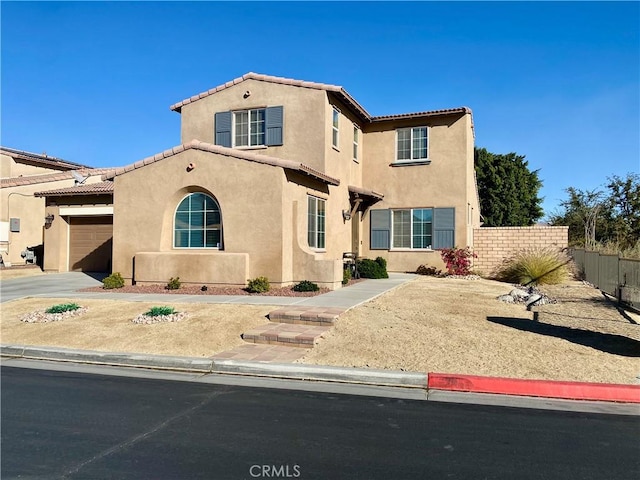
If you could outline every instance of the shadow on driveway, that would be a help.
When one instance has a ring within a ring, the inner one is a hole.
[[[606,353],[629,357],[640,357],[640,342],[630,338],[614,334],[603,333],[536,322],[530,319],[522,318],[500,317],[488,316],[487,320],[494,323],[529,332],[559,338],[567,341],[599,350]]]

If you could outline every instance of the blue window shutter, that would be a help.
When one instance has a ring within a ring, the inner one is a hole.
[[[231,110],[226,112],[219,112],[215,114],[215,144],[218,145],[231,148],[232,144],[231,138],[232,122],[232,114]]]
[[[455,208],[435,208],[433,214],[433,249],[454,248],[455,244]]]
[[[381,249],[388,250],[390,247],[391,212],[391,211],[387,209],[370,210],[370,249]]]
[[[268,146],[274,146],[283,145],[283,106],[276,106],[274,107],[269,107],[265,109],[265,117],[266,137],[265,144]]]

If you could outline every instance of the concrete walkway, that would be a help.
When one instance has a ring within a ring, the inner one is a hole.
[[[71,272],[59,274],[53,274],[4,280],[0,281],[0,294],[2,302],[28,297],[91,299],[109,299],[125,301],[154,302],[166,302],[170,299],[177,303],[200,303],[262,305],[314,307],[335,307],[347,310],[370,300],[416,277],[412,274],[390,273],[389,279],[365,280],[349,287],[313,297],[240,296],[222,295],[143,294],[104,292],[80,292],[76,290],[101,285],[101,281],[84,273]]]

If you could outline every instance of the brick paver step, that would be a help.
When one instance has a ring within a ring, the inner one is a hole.
[[[272,323],[256,327],[242,334],[242,338],[249,343],[254,343],[304,348],[312,348],[316,340],[329,330],[331,326],[322,326],[300,325],[281,323]]]
[[[345,309],[333,307],[293,306],[288,306],[273,311],[268,314],[270,321],[274,322],[294,324],[307,325],[332,326],[334,322]]]
[[[261,344],[252,343],[239,346],[231,350],[225,351],[213,356],[213,360],[230,360],[249,361],[279,363],[291,363],[303,357],[309,350],[301,348],[293,348],[288,346]]]

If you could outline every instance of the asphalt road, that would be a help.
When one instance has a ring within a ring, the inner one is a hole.
[[[640,477],[640,417],[431,402],[298,391],[218,385],[5,367],[1,371],[2,446],[1,479],[241,479],[264,478],[344,479],[634,479]]]

